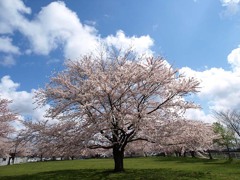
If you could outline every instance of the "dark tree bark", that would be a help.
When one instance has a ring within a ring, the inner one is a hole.
[[[43,160],[43,155],[41,153],[40,158],[41,163]]]
[[[210,150],[206,151],[208,152],[209,158],[209,159],[213,159],[212,155]]]
[[[124,171],[123,161],[124,157],[124,149],[119,147],[119,145],[115,145],[113,148],[113,155],[115,166],[114,170],[115,172],[119,172]]]
[[[175,150],[175,156],[178,157],[178,154]]]
[[[176,157],[181,157],[182,156],[181,153],[182,152],[176,151],[175,150]]]
[[[16,154],[17,153],[11,153],[8,155],[10,155],[8,160],[8,164],[6,165],[10,165],[11,163],[10,163],[12,159],[12,163],[13,165],[14,163],[15,158]]]
[[[7,165],[10,165],[10,160],[11,162],[12,157],[10,157],[9,156]]]
[[[190,151],[190,153],[193,159],[194,158],[197,157],[195,155],[195,151]]]
[[[51,160],[54,161],[56,160],[56,156],[52,156]]]
[[[184,155],[185,158],[187,156],[187,152],[185,150],[183,155]]]
[[[230,160],[232,159],[230,151],[230,149],[227,145],[227,152],[229,161]]]
[[[12,164],[14,164],[15,160],[15,156],[13,156],[12,159]]]

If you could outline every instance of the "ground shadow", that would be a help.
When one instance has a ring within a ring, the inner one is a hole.
[[[217,162],[220,160],[214,159],[199,158],[183,157],[160,157],[162,158],[157,158],[156,161],[158,161],[165,162],[163,161],[169,162],[169,161],[177,163],[205,163],[205,164]]]
[[[202,172],[198,172],[178,171],[174,171],[170,169],[146,169],[136,170],[128,169],[123,172],[119,173],[114,173],[113,171],[109,170],[83,169],[85,170],[64,170],[58,171],[44,172],[31,175],[14,176],[0,177],[0,179],[7,180],[42,180],[68,179],[93,180],[105,180],[109,179],[120,180],[136,179],[140,180],[147,179],[167,180],[172,179],[172,180],[177,179],[181,180],[182,179],[199,179],[204,178],[209,175]]]

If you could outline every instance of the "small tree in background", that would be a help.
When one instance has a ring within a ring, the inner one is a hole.
[[[223,147],[227,149],[229,159],[231,159],[230,150],[230,148],[234,145],[235,141],[236,137],[235,139],[235,134],[233,130],[228,128],[229,127],[225,127],[221,124],[219,122],[215,122],[214,124],[213,122],[214,132],[218,134],[219,134],[219,138],[216,139],[215,142],[216,143],[221,147]]]
[[[217,120],[223,124],[237,135],[240,137],[240,111],[236,110],[229,110],[225,111],[216,111],[214,112],[214,116]]]
[[[157,127],[161,126],[161,122],[172,115],[179,116],[188,108],[195,108],[194,103],[185,101],[183,97],[196,92],[199,86],[199,82],[195,79],[186,77],[173,68],[161,57],[137,57],[130,51],[124,52],[105,52],[97,56],[85,56],[76,61],[67,61],[65,70],[55,75],[50,79],[50,83],[46,85],[45,89],[40,89],[36,95],[37,101],[40,105],[48,104],[51,106],[46,116],[68,122],[74,121],[78,122],[78,132],[71,138],[77,138],[84,139],[89,148],[97,148],[112,149],[115,166],[115,171],[124,171],[123,165],[124,151],[127,144],[138,140],[153,141]]]

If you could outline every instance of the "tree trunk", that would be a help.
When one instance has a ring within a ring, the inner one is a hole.
[[[11,153],[9,154],[10,156],[8,160],[8,164],[6,165],[14,164],[14,162],[16,154],[15,153]],[[11,160],[12,160],[12,161],[11,162]]]
[[[181,152],[177,151],[175,151],[176,157],[181,157]]]
[[[53,155],[51,160],[54,161],[56,160],[56,157],[54,156]]]
[[[113,147],[113,155],[115,166],[114,170],[115,172],[119,172],[124,171],[123,164],[124,153],[124,149],[120,149],[118,145],[117,145]]]
[[[190,151],[190,153],[193,159],[194,158],[197,157],[195,155],[195,151]]]
[[[12,164],[14,164],[15,160],[15,156],[13,156],[12,159]]]
[[[185,158],[187,156],[187,152],[185,150],[183,155],[184,155]]]
[[[178,154],[175,150],[175,156],[178,157]]]
[[[208,150],[209,159],[212,160],[213,158],[210,150]]]
[[[11,165],[10,164],[12,158],[11,155],[8,159],[8,161],[7,165]]]
[[[232,159],[230,152],[230,149],[227,145],[227,152],[229,161],[230,160]]]
[[[40,158],[41,163],[43,160],[43,155],[41,153]]]
[[[144,157],[147,157],[148,156],[146,152],[144,152]]]

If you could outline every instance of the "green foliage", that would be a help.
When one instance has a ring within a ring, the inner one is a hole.
[[[128,158],[124,159],[125,163],[125,172],[115,173],[111,170],[113,165],[112,159],[91,159],[85,160],[63,161],[42,162],[21,164],[20,165],[4,166],[0,167],[0,179],[6,180],[17,179],[72,179],[95,179],[97,180],[104,179],[164,179],[168,180],[170,179],[237,179],[240,175],[240,162],[236,160],[231,161],[202,159],[163,157],[153,157],[149,158]]]
[[[234,132],[228,128],[223,126],[221,123],[217,122],[215,122],[214,124],[213,122],[214,132],[220,135],[220,138],[215,140],[215,141],[219,146],[223,146],[227,148],[228,148],[234,145],[235,135],[234,137]]]

